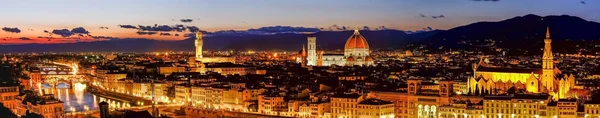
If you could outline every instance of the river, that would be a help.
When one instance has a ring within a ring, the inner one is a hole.
[[[64,106],[65,112],[77,112],[93,110],[98,109],[98,103],[104,101],[108,102],[111,108],[126,108],[132,106],[127,102],[122,100],[110,99],[96,95],[86,90],[87,86],[88,85],[80,83],[76,83],[70,88],[64,84],[60,84],[55,88],[50,87],[42,85],[43,90],[38,92],[41,94],[54,94],[54,97],[64,102],[63,104]]]

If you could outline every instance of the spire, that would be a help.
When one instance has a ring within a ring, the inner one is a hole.
[[[546,35],[546,39],[550,39],[550,34],[549,27],[547,27]]]
[[[203,32],[202,34],[199,30],[197,33],[196,31],[196,38],[197,40],[202,39],[203,35]]]
[[[359,34],[359,29],[357,25],[355,27],[354,34]]]
[[[305,45],[303,45],[302,48],[302,55],[303,57],[307,55],[306,52]]]

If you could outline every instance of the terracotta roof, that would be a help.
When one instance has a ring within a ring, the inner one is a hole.
[[[369,46],[366,40],[358,31],[359,30],[355,30],[354,34],[348,39],[345,45],[345,49],[351,49],[360,48],[364,48],[368,49],[369,47]]]

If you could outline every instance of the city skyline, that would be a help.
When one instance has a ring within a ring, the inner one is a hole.
[[[181,31],[159,31],[152,35],[122,26],[150,26],[159,25],[174,26],[180,24],[186,26],[194,26],[203,31],[241,30],[254,29],[270,26],[287,26],[333,30],[343,29],[350,30],[355,26],[367,26],[371,29],[379,29],[383,28],[409,31],[428,30],[428,28],[444,30],[481,21],[498,21],[527,14],[546,15],[570,15],[597,22],[600,20],[600,14],[590,12],[600,10],[600,8],[592,7],[600,2],[592,1],[514,1],[456,0],[454,1],[298,1],[283,2],[279,1],[169,1],[129,1],[116,3],[112,1],[71,1],[59,2],[41,1],[31,2],[9,1],[6,7],[1,8],[0,14],[10,17],[0,20],[1,28],[9,28],[0,32],[0,44],[61,43],[69,43],[99,41],[107,40],[113,38],[136,38],[160,40],[181,40],[186,39],[185,34],[190,33],[190,30]],[[83,33],[73,33],[73,29],[80,27],[89,33],[79,36]],[[553,9],[559,6],[563,9]],[[68,29],[65,35],[63,29]],[[52,37],[50,41],[48,37]]]

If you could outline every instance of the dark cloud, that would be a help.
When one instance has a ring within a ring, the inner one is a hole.
[[[472,0],[470,1],[484,2],[496,2],[501,0]]]
[[[105,36],[91,36],[92,38],[97,39],[111,39],[115,37]]]
[[[389,30],[387,27],[383,26],[379,26],[379,27],[375,29],[377,30]]]
[[[18,39],[25,40],[29,40],[31,39],[26,37],[22,37]]]
[[[420,14],[420,17],[428,17],[422,14]]]
[[[47,39],[48,41],[52,41],[50,40],[55,38],[51,37],[47,37],[39,36],[36,38],[40,38]]]
[[[149,31],[160,32],[164,32],[173,31],[182,32],[186,30],[186,27],[182,25],[176,25],[172,26],[164,25],[156,25],[156,24],[153,26],[146,26],[138,25],[139,30],[142,31]]]
[[[49,31],[48,30],[44,30],[44,33],[49,33]]]
[[[174,34],[174,36],[181,36],[178,34]]]
[[[343,30],[347,30],[347,27],[346,26],[342,26],[341,29]]]
[[[169,33],[161,33],[158,35],[163,36],[171,36],[171,34]]]
[[[370,27],[366,26],[363,26],[363,30],[370,30]]]
[[[435,19],[440,18],[445,18],[445,16],[444,15],[441,15],[437,16],[430,16]]]
[[[586,4],[586,2],[584,1],[580,1],[581,4]]]
[[[51,32],[52,34],[56,34],[61,36],[64,37],[69,37],[75,35],[77,35],[83,37],[83,34],[87,34],[91,33],[84,28],[82,27],[78,27],[76,28],[71,29],[73,30],[63,29],[56,29]],[[46,30],[43,32],[48,33],[48,31]]]
[[[103,27],[105,26],[101,27],[99,28],[101,29],[108,29],[108,27]]]
[[[73,35],[73,33],[67,29],[56,29],[51,32],[54,34],[55,34],[59,35],[63,37],[68,37]]]
[[[3,31],[13,33],[19,33],[22,31],[20,29],[15,27],[16,28],[3,27],[5,28],[2,28]]]
[[[158,33],[156,32],[150,32],[152,31],[147,32],[143,31],[137,31],[139,32],[135,32],[139,35],[153,35]]]
[[[194,20],[190,19],[182,19],[179,21],[186,23],[192,22]]]
[[[70,31],[73,33],[86,34],[87,34],[91,33],[82,27],[76,27],[78,28],[74,28]]]
[[[131,25],[119,25],[119,27],[129,29],[139,29],[135,26]]]
[[[191,32],[197,32],[201,30],[197,27],[195,26],[187,26],[186,28]]]
[[[195,37],[195,33],[187,33],[183,35],[185,36],[183,37]]]

